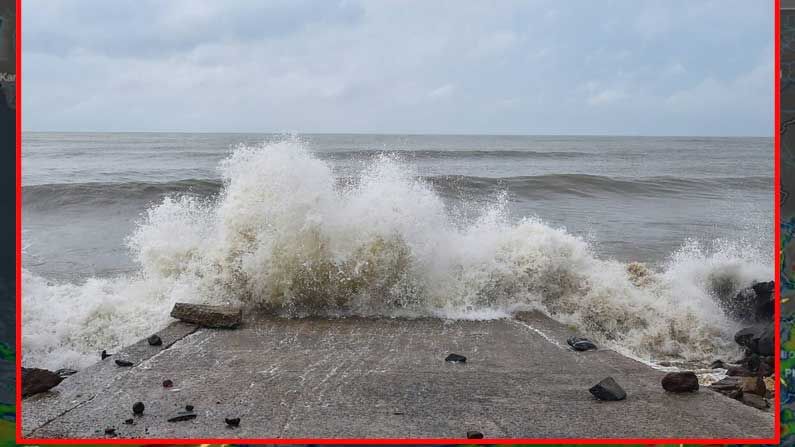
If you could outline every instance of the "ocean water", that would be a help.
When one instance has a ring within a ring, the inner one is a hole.
[[[292,317],[314,315],[441,316],[447,318],[501,318],[518,309],[538,309],[611,347],[643,359],[679,359],[704,362],[737,354],[731,337],[740,325],[725,315],[731,296],[754,281],[773,278],[773,146],[770,138],[587,137],[80,133],[29,133],[23,133],[23,364],[55,368],[85,366],[95,360],[99,351],[128,344],[167,324],[170,307],[177,301],[243,304],[254,311],[273,312]]]

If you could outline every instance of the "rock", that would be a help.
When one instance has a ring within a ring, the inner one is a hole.
[[[573,336],[568,338],[567,342],[573,349],[577,351],[581,351],[596,350],[597,346],[592,342],[586,338]]]
[[[740,399],[744,404],[763,410],[769,408],[769,403],[765,398],[755,394],[743,393]]]
[[[757,282],[737,293],[732,300],[729,300],[725,305],[728,310],[729,315],[734,319],[747,322],[772,322],[774,310],[774,299],[775,281]]]
[[[125,360],[120,360],[118,359],[114,361],[118,366],[123,367],[129,367],[133,366],[133,363],[129,361]]]
[[[132,408],[134,414],[139,415],[143,414],[145,407],[145,406],[141,401],[134,403],[133,407]]]
[[[736,343],[748,349],[752,354],[756,354],[760,356],[772,356],[774,344],[774,328],[772,324],[763,324],[744,328],[737,332],[734,337]]]
[[[168,422],[177,422],[191,420],[196,418],[198,416],[194,413],[180,413],[178,415],[168,419]]]
[[[763,378],[759,376],[755,377],[742,377],[740,384],[740,390],[745,394],[755,394],[764,397],[767,393],[767,388]]]
[[[130,419],[126,419],[124,422],[124,424],[129,425],[133,425],[134,423],[134,421],[131,417]]]
[[[101,353],[101,359],[103,360],[111,356],[113,354],[108,354],[105,349]]]
[[[467,359],[466,358],[466,357],[461,355],[455,354],[449,354],[445,359],[446,362],[457,363],[465,363]]]
[[[774,299],[775,281],[770,281],[768,282],[759,282],[754,284],[751,288],[755,292],[756,298],[754,305],[754,315],[757,321],[772,321],[774,314]]]
[[[186,411],[191,412],[193,411],[194,407],[193,405],[186,405],[185,408]]]
[[[727,395],[735,391],[738,391],[741,386],[742,377],[733,377],[729,376],[708,386],[708,388],[721,393]]]
[[[242,309],[231,306],[218,306],[194,304],[182,303],[176,303],[173,308],[170,315],[174,318],[187,322],[210,328],[234,328],[240,325],[242,321]]]
[[[773,375],[774,370],[771,366],[766,363],[762,362],[759,366],[756,372],[758,376],[768,377],[769,376]]]
[[[483,439],[484,437],[483,433],[482,433],[478,431],[470,430],[472,431],[467,431],[466,436],[467,434],[467,439]]]
[[[228,426],[233,427],[238,427],[240,423],[240,419],[239,417],[237,418],[225,418],[225,422]]]
[[[22,368],[21,372],[22,388],[22,396],[26,397],[47,391],[56,386],[63,381],[63,377],[49,370],[36,368]]]
[[[694,392],[699,389],[698,377],[692,371],[686,371],[684,372],[670,372],[663,377],[661,382],[663,388],[667,391],[677,393]]]
[[[163,381],[162,386],[165,388],[169,388],[173,386],[173,382],[169,379],[167,379]]]
[[[105,434],[111,436],[116,436],[116,429],[114,428],[106,428],[104,431]]]
[[[726,369],[727,367],[725,363],[721,360],[716,360],[710,364],[710,369]]]
[[[162,340],[157,334],[153,334],[147,338],[148,344],[152,346],[158,346],[162,345]]]
[[[626,398],[626,393],[615,381],[612,377],[607,377],[589,389],[589,392],[597,398],[601,400],[610,401],[618,401]]]
[[[59,377],[64,378],[75,374],[79,371],[72,369],[67,368],[63,368],[56,371],[55,372]]]
[[[727,369],[727,376],[754,376],[754,374],[746,368],[737,366],[729,366]]]

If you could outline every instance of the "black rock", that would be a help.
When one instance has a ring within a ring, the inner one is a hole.
[[[50,370],[35,368],[22,368],[21,372],[22,388],[22,395],[25,397],[47,391],[56,386],[65,379]]]
[[[111,356],[113,354],[108,354],[105,349],[101,353],[101,359],[103,360]]]
[[[729,376],[731,377],[726,377],[708,386],[708,388],[723,394],[728,394],[735,391],[739,390],[742,385],[742,379],[739,377],[733,376],[735,377]]]
[[[686,371],[684,372],[670,372],[664,376],[661,382],[663,388],[667,391],[677,393],[694,392],[699,389],[698,377],[692,372]]]
[[[132,408],[134,414],[139,415],[143,414],[145,407],[144,403],[139,401],[134,404]]]
[[[180,413],[178,415],[168,419],[168,422],[177,422],[191,420],[196,418],[198,416],[194,413]]]
[[[771,281],[769,282],[758,282],[742,290],[724,304],[730,317],[740,321],[749,322],[772,322],[774,307],[774,297],[775,283]]]
[[[592,342],[586,338],[573,336],[568,338],[567,342],[574,350],[579,351],[596,350],[597,346]]]
[[[232,427],[236,427],[239,426],[240,422],[240,418],[239,417],[237,418],[225,418],[225,422],[228,426]]]
[[[467,431],[466,436],[467,434],[467,439],[483,439],[484,437],[483,433],[476,431],[472,430],[474,431]]]
[[[754,374],[746,368],[739,366],[729,366],[727,369],[727,376],[737,376],[742,377],[753,376]]]
[[[194,407],[193,405],[186,405],[185,408],[186,411],[191,412],[193,411]]]
[[[169,388],[173,386],[173,384],[172,380],[168,379],[167,379],[163,381],[162,386],[165,388]]]
[[[466,357],[461,355],[455,354],[449,354],[445,359],[446,362],[457,363],[465,363],[467,359],[466,358]]]
[[[751,288],[755,292],[756,298],[754,305],[754,315],[757,321],[772,321],[774,313],[774,299],[775,281],[754,283]]]
[[[106,428],[104,431],[105,434],[111,436],[116,436],[116,429],[114,428]]]
[[[114,361],[118,366],[123,367],[128,367],[133,366],[133,363],[129,361],[125,360],[118,360],[118,359]]]
[[[618,401],[626,398],[626,393],[615,381],[612,377],[607,377],[589,389],[589,392],[597,398],[601,400],[610,401]]]
[[[768,376],[772,376],[774,372],[774,369],[767,363],[762,362],[764,363],[761,363],[756,371],[757,375],[766,377]]]
[[[63,368],[56,371],[54,373],[63,378],[76,374],[78,371],[73,369]]]
[[[743,393],[740,399],[744,404],[763,410],[769,408],[769,404],[767,400],[763,397],[759,396],[755,394],[747,393]]]
[[[201,326],[213,328],[237,328],[242,322],[242,309],[232,306],[219,306],[195,304],[183,303],[175,303],[170,315],[174,318],[190,323],[197,324]]]
[[[727,367],[725,363],[721,360],[716,360],[710,364],[710,368],[713,369],[726,369]]]
[[[130,419],[126,419],[124,422],[124,424],[128,425],[132,425],[134,422],[134,421],[131,417]]]
[[[162,341],[160,337],[156,334],[153,334],[147,338],[148,344],[152,346],[158,346],[162,345]]]
[[[744,328],[737,332],[734,337],[736,343],[748,349],[752,354],[756,354],[760,356],[772,356],[774,344],[774,328],[772,324],[764,324]]]

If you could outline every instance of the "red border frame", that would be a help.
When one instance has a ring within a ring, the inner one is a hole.
[[[648,444],[779,444],[781,436],[780,405],[781,380],[780,359],[780,269],[780,105],[780,0],[774,0],[774,130],[774,245],[775,279],[779,286],[775,288],[774,324],[776,333],[774,346],[775,358],[774,439],[707,439],[697,438],[679,439],[657,438],[653,439],[633,438],[594,439],[554,438],[535,439],[529,438],[472,440],[468,439],[324,439],[267,439],[127,439],[105,438],[57,439],[22,438],[21,410],[22,406],[20,373],[22,360],[21,325],[22,284],[21,265],[21,216],[22,210],[21,163],[22,133],[21,129],[22,109],[21,95],[22,91],[22,41],[21,0],[15,0],[16,4],[16,159],[16,354],[16,444],[138,444],[148,443],[167,444],[326,444]]]

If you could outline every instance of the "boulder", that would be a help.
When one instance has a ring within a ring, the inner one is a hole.
[[[741,290],[735,295],[733,299],[726,303],[729,315],[736,320],[748,322],[771,322],[773,318],[774,306],[774,299],[775,281],[757,282],[746,288]]]
[[[763,324],[744,328],[737,332],[734,337],[736,343],[748,349],[751,354],[756,354],[764,357],[773,355],[774,341],[775,332],[772,324]]]
[[[694,392],[699,389],[698,377],[692,371],[686,371],[684,372],[670,372],[663,377],[661,383],[663,388],[667,391],[677,393]]]
[[[45,369],[33,368],[22,368],[21,372],[22,388],[22,393],[23,397],[27,397],[36,394],[47,391],[56,386],[65,379],[56,373]]]
[[[174,318],[187,322],[210,328],[234,328],[239,326],[242,322],[242,309],[231,306],[220,306],[180,303],[176,303],[171,311],[170,315]]]
[[[597,346],[592,342],[586,338],[573,336],[568,338],[567,342],[573,349],[577,351],[581,351],[596,350]]]
[[[626,393],[615,381],[612,377],[607,377],[589,389],[589,392],[598,399],[608,401],[618,401],[626,398]]]
[[[743,377],[740,382],[740,390],[745,394],[755,394],[764,397],[767,393],[767,388],[763,378],[759,376],[755,377]]]
[[[708,388],[723,394],[729,394],[734,391],[738,390],[741,386],[742,378],[740,377],[733,377],[729,376],[722,379],[708,386]]]
[[[763,410],[769,408],[769,403],[765,398],[755,394],[743,393],[740,399],[744,404]]]

